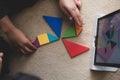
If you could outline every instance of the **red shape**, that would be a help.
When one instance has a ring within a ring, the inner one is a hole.
[[[75,43],[69,41],[65,39],[62,40],[68,52],[71,57],[74,57],[80,54],[89,50],[89,48],[81,45],[79,45]]]

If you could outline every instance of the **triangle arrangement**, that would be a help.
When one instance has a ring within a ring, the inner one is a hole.
[[[34,42],[33,40],[33,46],[34,44],[37,48],[41,46],[42,45],[44,45],[58,40],[59,38],[49,33],[46,33],[38,35],[36,39],[35,40]]]
[[[33,40],[33,45],[37,47],[38,48],[43,45],[56,41],[60,38],[61,34],[62,24],[62,18],[50,16],[43,16],[44,19],[55,33],[57,36],[57,37],[49,33],[46,33],[38,35],[34,41]],[[84,52],[89,50],[90,49],[86,47],[75,43],[69,41],[64,39],[62,39],[63,42],[67,50],[71,57],[74,57]],[[83,28],[83,27],[78,25],[78,24],[75,23],[75,25],[72,24],[65,33],[62,37],[63,38],[68,38],[78,36],[81,32]]]
[[[74,57],[80,54],[89,50],[89,48],[81,45],[79,45],[75,43],[69,41],[65,39],[62,40],[68,52],[71,57]]]
[[[62,22],[62,18],[60,18],[49,16],[43,16],[43,17],[45,20],[50,26],[59,38],[60,38],[61,34]]]

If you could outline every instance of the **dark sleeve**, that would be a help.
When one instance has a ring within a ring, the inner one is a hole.
[[[6,15],[8,14],[8,9],[5,1],[4,0],[0,0],[0,19],[1,19]]]

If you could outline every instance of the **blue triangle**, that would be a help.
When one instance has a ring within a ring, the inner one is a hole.
[[[49,16],[43,16],[43,17],[45,20],[50,26],[59,38],[60,38],[61,34],[62,21],[62,18],[55,17]]]
[[[58,40],[58,37],[55,36],[49,33],[47,33],[48,37],[50,42],[54,42],[54,41]]]

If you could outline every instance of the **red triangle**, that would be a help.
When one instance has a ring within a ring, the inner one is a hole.
[[[75,43],[69,41],[65,39],[62,40],[68,52],[71,57],[74,57],[84,52],[89,50],[89,48],[81,45],[79,45]]]

